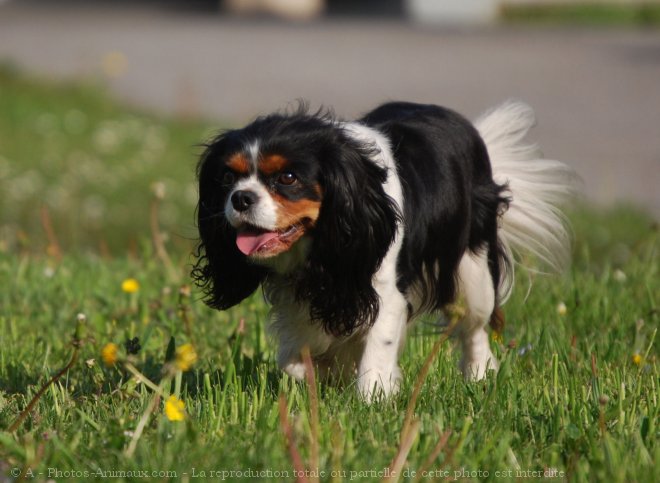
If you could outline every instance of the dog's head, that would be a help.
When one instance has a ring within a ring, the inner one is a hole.
[[[397,209],[382,189],[388,172],[373,162],[374,147],[359,142],[348,134],[340,124],[327,115],[310,115],[300,111],[293,114],[276,114],[258,119],[243,129],[224,132],[210,143],[202,156],[198,169],[199,187],[198,224],[200,235],[199,260],[192,274],[206,292],[208,305],[221,309],[231,307],[250,295],[272,270],[289,278],[298,299],[309,302],[312,318],[322,321],[327,330],[334,333],[348,333],[361,323],[370,322],[377,311],[378,299],[370,283],[396,233]]]

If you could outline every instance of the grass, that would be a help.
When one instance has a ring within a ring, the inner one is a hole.
[[[187,226],[192,228],[193,196],[180,194],[193,190],[195,143],[208,134],[208,124],[161,119],[116,105],[95,86],[70,86],[32,80],[5,69],[0,74],[0,226],[0,284],[0,368],[0,479],[84,480],[114,477],[122,481],[212,479],[277,481],[294,479],[294,469],[308,469],[308,481],[379,481],[397,466],[402,482],[425,476],[464,481],[567,480],[576,481],[659,481],[657,332],[658,229],[649,217],[629,207],[603,211],[579,209],[571,214],[576,239],[573,269],[564,277],[537,277],[520,271],[514,294],[504,308],[508,324],[501,340],[491,342],[502,364],[500,372],[479,383],[465,383],[457,370],[457,355],[450,342],[443,343],[424,381],[415,380],[439,335],[430,320],[419,322],[411,332],[401,362],[405,378],[400,394],[386,402],[366,406],[350,388],[294,382],[274,367],[274,348],[263,332],[268,310],[259,293],[223,314],[206,308],[188,279],[193,231],[187,237],[170,235]],[[137,121],[144,131],[167,132],[166,145],[151,162],[143,140],[127,128],[111,155],[93,141],[101,125]],[[14,432],[8,430],[35,395],[76,353],[72,368],[50,386]],[[191,370],[182,373],[173,354],[187,342],[194,345],[199,358]],[[185,420],[172,422],[164,415],[163,402],[172,393],[185,403]],[[100,191],[105,211],[99,222],[82,214],[86,198]],[[64,202],[44,195],[72,177],[77,180]],[[109,342],[119,346],[118,362],[107,367],[100,354]],[[159,230],[171,236],[154,244],[150,206],[158,207]],[[149,186],[160,179],[173,186],[157,204]],[[85,118],[84,131],[69,132],[66,118]],[[138,336],[141,348],[136,355],[128,355],[123,343]],[[140,283],[136,293],[122,291],[122,283],[132,277]],[[93,160],[88,177],[80,177],[78,160]],[[14,186],[25,178],[41,180],[25,192]],[[156,390],[136,381],[133,370],[157,384]],[[104,187],[104,179],[114,176],[113,188]],[[42,136],[35,129],[42,124],[50,126]],[[81,312],[87,320],[81,328],[77,317]]]
[[[624,2],[614,3],[581,2],[566,4],[554,4],[549,1],[544,4],[530,5],[510,5],[501,7],[500,16],[505,22],[541,25],[563,25],[657,27],[660,23],[660,5],[652,2],[628,4]]]
[[[193,121],[162,120],[139,111],[123,109],[104,94],[99,81],[91,80],[81,85],[65,85],[22,76],[9,66],[0,69],[0,210],[0,242],[8,249],[43,250],[41,208],[46,207],[61,244],[71,250],[88,249],[97,252],[125,252],[148,234],[149,201],[157,184],[166,190],[166,198],[161,213],[161,221],[175,243],[183,246],[195,233],[193,220],[196,192],[193,184],[196,155],[201,152],[200,143],[209,137],[211,124]]]

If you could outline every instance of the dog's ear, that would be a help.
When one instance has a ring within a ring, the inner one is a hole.
[[[250,263],[245,255],[241,253],[236,244],[236,231],[226,219],[224,207],[228,190],[218,177],[224,161],[233,152],[232,131],[221,135],[208,145],[200,160],[197,171],[199,182],[199,202],[197,208],[197,219],[200,241],[196,252],[197,260],[191,274],[196,283],[204,290],[206,303],[211,307],[223,310],[236,305],[254,292],[265,277],[265,269]]]
[[[314,231],[313,244],[306,266],[297,285],[297,294],[299,298],[309,301],[312,318],[321,322],[327,332],[337,335],[347,335],[363,324],[372,324],[377,316],[379,308],[379,298],[372,284],[372,280],[395,237],[397,224],[400,217],[396,204],[382,189],[387,176],[387,171],[373,162],[369,157],[379,155],[372,149],[363,147],[350,140],[343,140],[326,149],[321,160],[323,199],[322,205]]]

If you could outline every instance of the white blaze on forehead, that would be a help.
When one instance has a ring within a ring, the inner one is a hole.
[[[259,140],[255,140],[246,145],[246,150],[251,163],[252,172],[256,172],[257,170],[259,155],[260,145]]]
[[[225,205],[225,216],[232,226],[237,227],[246,224],[267,230],[277,230],[277,205],[272,198],[266,188],[258,179],[256,175],[252,175],[249,177],[238,181],[228,196]],[[235,210],[232,203],[232,196],[238,191],[249,191],[255,194],[257,198],[256,203],[249,209],[243,212]]]

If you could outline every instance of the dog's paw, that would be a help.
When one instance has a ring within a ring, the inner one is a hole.
[[[281,367],[284,372],[295,379],[301,381],[305,379],[306,375],[306,365],[302,362],[288,362]]]
[[[372,369],[363,371],[359,376],[357,383],[359,393],[366,402],[373,402],[381,399],[385,399],[395,394],[399,391],[401,384],[402,376],[400,368],[396,367],[391,371],[387,371]]]
[[[490,352],[488,356],[477,359],[471,359],[463,358],[460,363],[460,368],[465,379],[472,381],[478,381],[484,379],[489,371],[497,371],[499,368],[499,364],[496,358]]]

